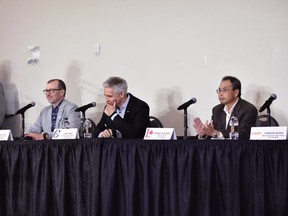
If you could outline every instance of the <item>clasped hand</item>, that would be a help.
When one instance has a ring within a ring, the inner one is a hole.
[[[116,110],[116,101],[114,101],[113,105],[107,104],[106,105],[104,111],[105,114],[109,116],[111,116]],[[105,124],[106,129],[105,130],[101,132],[100,136],[104,138],[113,138],[113,133],[111,129],[107,128],[107,125]]]
[[[213,121],[209,122],[208,121],[207,119],[204,124],[199,117],[197,117],[194,119],[194,123],[193,125],[195,129],[199,136],[200,135],[201,137],[208,136],[213,136],[215,132],[215,128],[214,127]]]

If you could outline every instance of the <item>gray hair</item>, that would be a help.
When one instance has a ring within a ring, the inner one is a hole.
[[[114,92],[119,94],[123,91],[126,95],[127,94],[128,88],[128,86],[126,80],[120,77],[110,77],[103,83],[103,87],[106,88],[113,88]]]

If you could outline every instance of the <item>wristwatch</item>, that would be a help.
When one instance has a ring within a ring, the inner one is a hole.
[[[44,140],[47,140],[49,138],[49,134],[46,132],[44,132],[43,135]]]

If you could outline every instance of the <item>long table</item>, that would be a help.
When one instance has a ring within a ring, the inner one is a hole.
[[[0,142],[0,215],[33,216],[45,215],[86,216],[92,215],[111,216],[189,216],[193,215],[206,216],[259,216],[288,216],[288,141],[212,140],[160,140],[90,139],[73,140],[14,141]]]

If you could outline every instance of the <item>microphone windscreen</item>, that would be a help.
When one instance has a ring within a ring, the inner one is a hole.
[[[271,97],[275,99],[277,99],[277,95],[274,93],[270,95],[272,96]]]

